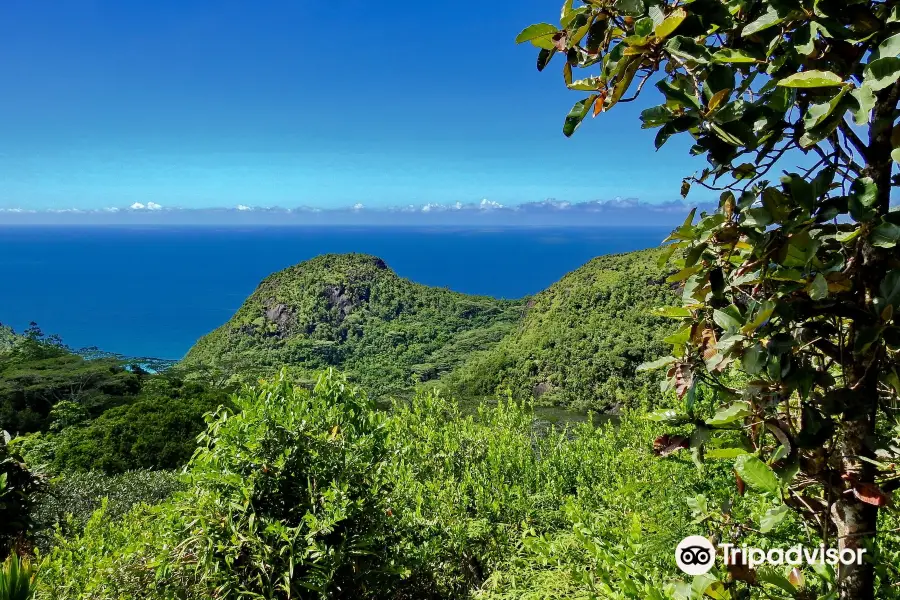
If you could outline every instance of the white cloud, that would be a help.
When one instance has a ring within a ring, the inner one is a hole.
[[[146,208],[149,210],[158,210],[163,209],[161,205],[154,202],[149,202]]]
[[[364,207],[365,206],[361,203],[357,203],[352,207],[354,211],[358,211],[363,209]]]
[[[142,210],[146,208],[145,205],[139,202],[134,202],[130,207],[130,209],[135,210]]]
[[[246,205],[240,204],[236,205],[236,210],[241,211],[248,211],[252,210],[252,208]]]
[[[108,207],[104,209],[107,212],[115,213],[120,211],[121,210],[117,207]]]
[[[479,207],[483,210],[488,210],[500,208],[503,208],[503,205],[494,201],[490,201],[487,199],[482,199]]]

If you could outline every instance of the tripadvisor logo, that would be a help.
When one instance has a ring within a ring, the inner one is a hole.
[[[827,548],[823,545],[811,548],[796,545],[786,549],[778,548],[766,550],[750,547],[739,547],[734,544],[724,543],[717,546],[721,548],[725,566],[739,564],[748,566],[752,569],[762,564],[799,566],[804,563],[809,564],[825,563],[833,566],[839,563],[844,565],[862,564],[866,549],[843,549]],[[679,543],[675,552],[676,563],[683,572],[689,575],[701,575],[707,573],[714,565],[717,552],[716,547],[707,538],[700,536],[688,536]]]

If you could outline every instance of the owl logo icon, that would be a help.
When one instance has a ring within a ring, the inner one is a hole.
[[[681,571],[689,575],[701,575],[706,573],[711,569],[715,562],[716,550],[713,544],[707,538],[700,536],[688,536],[680,542],[676,548],[675,555],[676,562]]]

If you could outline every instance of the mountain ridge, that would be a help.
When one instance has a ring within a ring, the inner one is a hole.
[[[459,356],[432,355],[449,344],[475,344],[480,347],[497,342],[518,319],[523,301],[474,296],[422,285],[400,277],[380,258],[364,254],[322,254],[266,277],[227,323],[200,339],[181,362],[186,367],[226,367],[233,365],[255,374],[288,364],[308,373],[329,366],[338,366],[379,394],[408,387],[413,376],[419,381],[429,381],[461,361]]]
[[[501,300],[422,285],[400,277],[380,258],[365,254],[324,254],[267,276],[227,323],[200,339],[181,362],[184,367],[203,370],[208,367],[256,377],[284,365],[305,374],[327,366],[337,366],[377,395],[404,393],[417,383],[433,383],[465,397],[489,396],[506,385],[519,397],[534,398],[543,403],[604,410],[646,399],[654,390],[651,379],[635,372],[636,366],[663,351],[664,322],[649,315],[649,308],[663,304],[673,291],[664,283],[665,269],[657,265],[659,248],[597,257],[538,294],[519,300]]]

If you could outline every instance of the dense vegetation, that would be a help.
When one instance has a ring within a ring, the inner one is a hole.
[[[26,335],[15,338],[0,355],[0,428],[13,433],[25,433],[48,430],[51,422],[51,411],[62,401],[83,411],[85,418],[95,417],[105,410],[134,396],[140,389],[139,377],[116,361],[106,360],[89,361],[73,353],[53,339],[44,339],[39,329],[33,328]]]
[[[0,440],[0,550],[12,555],[0,570],[0,595],[13,585],[40,598],[439,598],[866,599],[900,597],[900,522],[894,507],[900,449],[900,328],[900,220],[890,204],[900,155],[900,6],[893,0],[584,0],[565,0],[559,26],[528,26],[517,40],[537,45],[539,71],[559,52],[566,86],[588,94],[566,116],[563,132],[570,136],[586,118],[638,98],[653,79],[662,101],[641,113],[644,127],[660,128],[656,146],[687,132],[710,167],[684,179],[683,196],[697,185],[722,192],[717,212],[688,215],[665,250],[598,259],[535,298],[515,301],[474,298],[401,280],[376,258],[358,255],[320,257],[267,278],[231,321],[199,342],[175,374],[149,374],[111,358],[77,356],[33,328],[21,338],[0,330],[0,417],[18,436]],[[721,565],[687,581],[676,573],[672,549],[680,538],[699,532],[717,541],[775,550],[797,545],[867,551],[864,561],[841,565]],[[528,402],[535,400],[572,406],[621,409],[621,419],[601,426],[537,427]],[[775,184],[766,178],[773,168],[802,152],[810,158]],[[39,547],[37,578],[15,556],[32,554]],[[226,399],[220,386],[250,381],[267,376]],[[195,451],[189,439],[207,408],[206,425]],[[506,386],[510,390],[464,411],[457,400],[485,399]],[[658,393],[644,371],[667,369]],[[594,68],[598,75],[575,81],[574,68]],[[644,363],[666,342],[672,355]],[[183,466],[184,472],[131,470]],[[673,333],[657,316],[681,322]],[[49,483],[34,470],[56,475]]]
[[[80,535],[59,541],[40,570],[39,598],[183,597],[459,598],[481,588],[481,598],[510,597],[522,582],[543,579],[546,586],[576,586],[571,573],[532,558],[547,541],[561,548],[598,544],[612,553],[601,575],[614,590],[633,586],[629,572],[616,572],[615,559],[640,560],[646,569],[641,578],[664,577],[672,573],[671,553],[659,554],[653,548],[672,544],[690,526],[691,512],[679,498],[664,492],[661,482],[676,479],[685,497],[703,490],[692,464],[651,460],[652,433],[646,424],[627,415],[619,427],[596,428],[586,423],[574,431],[536,435],[529,411],[512,400],[465,417],[456,402],[424,390],[387,413],[376,411],[370,400],[336,373],[323,373],[313,391],[282,378],[245,391],[235,400],[240,412],[220,411],[212,418],[201,449],[189,467],[190,488],[157,507],[137,506],[124,520],[112,521],[99,512]],[[640,482],[629,474],[639,464],[644,471]]]
[[[660,249],[599,257],[566,276],[545,291],[528,300],[525,315],[518,326],[493,347],[473,354],[465,363],[444,379],[454,393],[467,397],[492,396],[496,390],[509,386],[518,398],[534,397],[543,403],[604,410],[625,406],[634,406],[658,396],[659,385],[655,378],[636,371],[638,366],[662,353],[666,347],[663,341],[669,331],[668,322],[651,314],[652,308],[672,302],[676,294],[665,280],[668,270],[659,264]]]
[[[792,512],[847,554],[869,552],[871,559],[843,564],[837,573],[836,596],[849,600],[870,600],[895,573],[884,569],[883,551],[891,546],[894,529],[878,530],[897,486],[900,375],[900,212],[891,209],[893,188],[900,185],[900,5],[894,0],[698,0],[689,2],[658,0],[565,0],[558,27],[544,22],[526,28],[517,39],[539,47],[537,68],[542,71],[557,53],[564,55],[563,81],[583,95],[564,119],[563,133],[570,137],[589,114],[598,115],[634,100],[651,101],[640,115],[644,128],[658,128],[657,149],[673,137],[690,140],[692,155],[706,158],[706,167],[685,176],[681,192],[686,197],[695,185],[720,193],[719,208],[712,214],[692,212],[670,236],[676,282],[683,282],[680,302],[661,311],[681,322],[669,355],[651,365],[666,368],[666,384],[684,404],[664,418],[672,425],[692,424],[689,446],[698,459],[740,430],[746,437],[744,446],[731,446],[730,456],[739,482],[734,494],[743,493],[743,484],[777,503],[783,515]],[[730,579],[713,579],[706,590],[748,593],[759,583],[750,569]],[[716,416],[703,418],[695,408],[698,393],[713,393],[722,404]],[[588,77],[576,80],[575,69],[589,69]],[[661,436],[659,445],[669,447],[673,436]]]
[[[274,274],[265,279],[229,322],[200,340],[184,359],[183,366],[200,371],[222,372],[252,381],[252,375],[275,373],[282,365],[296,366],[299,375],[309,379],[315,370],[331,366],[341,367],[353,379],[379,395],[409,388],[413,381],[431,381],[463,360],[472,349],[489,347],[510,330],[521,315],[522,303],[467,295],[420,285],[399,277],[379,258],[358,254],[324,255]]]
[[[497,390],[509,386],[518,398],[539,398],[542,403],[606,410],[647,400],[658,387],[650,376],[635,373],[637,366],[662,352],[667,322],[650,314],[650,309],[675,297],[658,262],[660,250],[596,258],[536,297],[517,302],[474,297],[414,284],[395,275],[379,259],[360,255],[326,255],[268,277],[229,323],[198,342],[185,359],[184,366],[202,372],[233,369],[237,374],[271,374],[283,365],[295,367],[300,378],[317,368],[336,365],[377,396],[403,392],[419,382],[439,380],[451,393],[466,398],[492,397]]]

